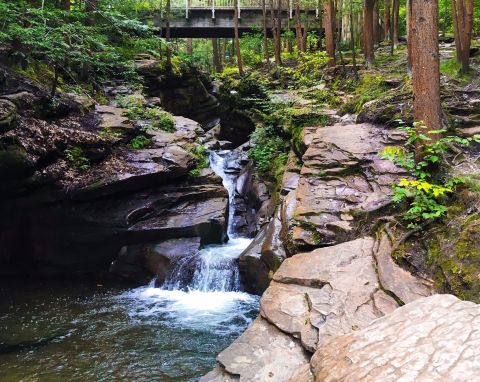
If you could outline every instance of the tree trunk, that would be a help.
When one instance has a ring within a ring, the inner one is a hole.
[[[421,122],[418,127],[418,133],[424,134],[433,140],[438,139],[438,134],[428,134],[432,130],[438,130],[442,128],[442,112],[440,100],[440,83],[439,60],[438,31],[438,0],[411,0],[410,28],[412,33],[409,37],[409,44],[411,45],[412,61],[413,104],[414,120]],[[417,160],[421,159],[424,154],[420,146],[417,146],[416,155]]]
[[[390,29],[390,21],[391,17],[390,12],[391,4],[391,0],[384,0],[384,23],[383,28],[384,26],[384,32],[385,40],[389,40],[391,38]]]
[[[191,38],[187,38],[186,44],[187,48],[187,54],[190,56],[194,55],[193,54],[193,39]]]
[[[87,14],[86,24],[90,26],[92,26],[96,25],[96,13],[98,6],[98,0],[91,0],[87,1],[85,6],[85,10]]]
[[[300,0],[295,0],[295,18],[296,22],[295,26],[296,38],[297,48],[298,52],[303,52],[302,30],[301,20],[300,9]]]
[[[71,7],[71,0],[61,0],[60,3],[60,7],[61,9],[66,11],[70,11]]]
[[[374,16],[375,0],[365,0],[364,5],[364,16],[363,45],[366,66],[372,66],[374,59]]]
[[[375,0],[375,4],[373,10],[373,36],[374,46],[376,45],[380,42],[381,38],[380,34],[379,17],[378,6],[378,2],[379,1]]]
[[[166,50],[166,71],[170,71],[172,67],[171,57],[172,58],[171,40],[170,19],[171,4],[171,0],[167,0],[166,3],[166,29],[165,33],[167,45]]]
[[[407,36],[407,73],[411,74],[412,70],[412,46],[411,42],[412,34],[412,0],[406,0],[406,12],[407,18],[406,16]]]
[[[473,0],[451,0],[451,9],[456,49],[457,60],[461,65],[461,73],[465,74],[469,72],[469,64],[471,40],[473,24]]]
[[[222,72],[223,70],[220,53],[219,42],[217,38],[212,38],[211,40],[212,44],[213,56],[213,62],[215,70],[218,73]]]
[[[278,63],[278,65],[282,65],[281,54],[282,50],[281,31],[281,26],[282,6],[282,0],[278,0],[277,14],[276,21],[276,45],[277,43],[276,54],[279,56],[275,58]]]
[[[238,10],[239,4],[239,0],[235,0],[234,3],[234,38],[235,50],[237,59],[237,63],[240,76],[241,75],[243,75],[243,67],[240,48],[239,29],[239,8]]]
[[[399,11],[400,5],[399,0],[393,0],[393,5],[392,9],[393,15],[393,26],[392,37],[394,49],[398,46],[399,38],[398,30],[399,28]]]
[[[336,65],[335,52],[335,32],[334,34],[335,28],[335,6],[333,0],[329,0],[325,3],[324,12],[325,39],[326,51],[327,55],[330,57],[329,66],[332,67]]]
[[[349,13],[350,21],[350,41],[352,56],[352,62],[355,79],[358,79],[358,74],[356,62],[356,53],[354,32],[353,13],[353,0],[350,0],[350,15]]]
[[[267,65],[270,65],[270,61],[268,45],[268,40],[267,21],[266,0],[262,0],[262,16],[263,36],[263,45],[264,55]]]
[[[274,47],[275,63],[277,66],[281,65],[281,58],[279,50],[279,42],[277,41],[278,37],[276,32],[277,24],[275,12],[274,4],[273,0],[269,0],[270,13],[271,27],[271,31],[274,41]]]

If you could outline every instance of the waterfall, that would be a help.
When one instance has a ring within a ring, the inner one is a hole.
[[[236,177],[227,173],[229,151],[223,151],[219,153],[215,152],[211,152],[210,157],[210,166],[215,173],[223,179],[223,186],[227,189],[229,197],[229,216],[227,228],[228,235],[230,239],[227,243],[219,245],[209,245],[202,249],[195,255],[181,258],[175,266],[173,270],[162,286],[162,289],[171,291],[182,290],[204,292],[236,292],[240,291],[240,281],[239,272],[236,260],[243,251],[250,243],[251,239],[240,237],[233,231],[234,202],[236,183]]]

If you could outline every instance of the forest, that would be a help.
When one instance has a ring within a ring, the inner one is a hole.
[[[477,381],[480,374],[480,99],[480,0],[0,0],[0,381],[322,382],[333,381]]]

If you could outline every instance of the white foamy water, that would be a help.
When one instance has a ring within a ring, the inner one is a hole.
[[[235,189],[235,177],[225,173],[229,152],[225,151],[220,154],[214,152],[210,153],[210,165],[214,172],[223,179],[223,184],[229,194],[229,212],[228,232],[230,239],[227,243],[207,246],[194,255],[180,259],[161,287],[155,287],[155,279],[147,286],[128,291],[118,297],[122,299],[126,298],[133,302],[130,306],[130,317],[135,320],[143,321],[152,317],[158,318],[163,317],[169,326],[187,328],[221,334],[238,333],[250,323],[258,308],[258,297],[242,292],[237,259],[253,239],[236,236],[232,231],[231,222],[234,215],[233,204]]]

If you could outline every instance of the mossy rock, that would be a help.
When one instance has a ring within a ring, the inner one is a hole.
[[[436,286],[440,291],[453,293],[460,298],[480,303],[480,212],[466,213],[468,206],[459,201],[449,208],[448,224],[436,230],[428,241],[428,256],[427,261],[437,269],[434,275]],[[475,201],[480,202],[480,196]]]
[[[4,145],[0,144],[0,178],[5,179],[19,179],[24,177],[30,174],[32,168],[32,164],[28,158],[28,155],[26,151],[23,147],[13,144],[6,144]]]
[[[14,103],[4,99],[0,99],[0,132],[4,132],[10,130],[14,127],[16,119],[17,113],[17,109]]]

